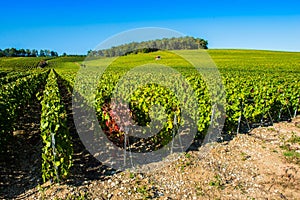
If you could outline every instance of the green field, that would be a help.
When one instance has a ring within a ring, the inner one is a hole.
[[[98,120],[108,138],[116,144],[121,146],[124,141],[124,127],[117,122],[116,117],[121,117],[111,111],[112,107],[119,105],[111,105],[112,95],[119,80],[136,67],[151,63],[170,66],[176,71],[165,74],[163,69],[158,77],[153,71],[161,69],[148,66],[149,72],[140,77],[128,75],[130,88],[121,84],[119,90],[121,95],[129,104],[131,116],[138,125],[147,126],[151,123],[151,118],[157,119],[161,124],[161,131],[156,135],[146,140],[152,142],[154,150],[170,142],[174,129],[186,125],[188,120],[184,116],[184,112],[191,114],[191,118],[196,120],[197,133],[196,138],[204,139],[211,122],[216,126],[220,126],[214,119],[222,116],[226,119],[224,126],[220,127],[224,133],[233,135],[237,132],[246,132],[258,125],[267,125],[277,121],[288,120],[300,113],[300,53],[250,50],[206,50],[216,65],[220,73],[224,87],[224,96],[218,96],[219,88],[213,88],[217,98],[212,100],[206,81],[215,82],[214,77],[204,77],[189,63],[176,54],[183,54],[196,58],[201,53],[197,50],[162,51],[143,54],[129,55],[117,58],[103,58],[84,62],[85,68],[82,64],[83,58],[61,57],[48,60],[48,66],[42,69],[36,68],[41,58],[0,58],[0,109],[0,145],[3,152],[5,152],[5,144],[15,138],[11,135],[15,126],[26,107],[38,95],[43,109],[38,112],[41,116],[41,133],[44,145],[42,157],[43,161],[43,180],[65,178],[72,163],[72,149],[75,144],[70,143],[70,137],[66,110],[71,109],[62,101],[68,95],[62,87],[68,88],[69,94],[74,88],[83,99],[83,103],[96,110]],[[178,73],[184,78],[193,91],[198,105],[196,110],[193,109],[193,103],[189,94],[189,88],[180,82]],[[165,86],[155,83],[150,83],[140,86],[133,92],[134,85],[147,80],[174,80]],[[224,116],[218,108],[217,99],[226,99]],[[53,150],[50,137],[56,137],[56,156],[53,157]],[[177,96],[167,87],[174,87],[182,96]],[[85,81],[93,81],[93,87],[84,87]],[[89,74],[76,77],[77,72],[89,72]],[[159,109],[150,111],[153,105],[160,105]],[[159,60],[154,59],[157,54],[163,59]],[[59,138],[67,138],[67,143]],[[116,107],[121,110],[127,107]],[[178,121],[174,122],[175,114]],[[94,91],[89,90],[94,87]]]

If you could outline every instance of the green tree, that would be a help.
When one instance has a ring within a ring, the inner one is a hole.
[[[18,56],[25,57],[26,53],[25,49],[20,49],[18,52]]]
[[[30,57],[31,55],[31,50],[30,49],[26,49],[25,52],[25,56]]]
[[[58,53],[53,51],[51,51],[50,54],[51,57],[57,57],[58,55]]]
[[[17,56],[17,50],[14,48],[10,48],[8,53],[8,57],[13,57]]]
[[[41,49],[39,55],[39,57],[45,57],[45,51]]]
[[[37,57],[38,55],[38,51],[35,49],[34,48],[31,52],[31,56],[33,57]]]

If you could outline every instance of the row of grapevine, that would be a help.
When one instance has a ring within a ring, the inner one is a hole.
[[[3,85],[0,89],[0,111],[1,109],[0,116],[0,145],[2,148],[2,143],[4,143],[10,136],[9,132],[11,131],[13,124],[17,119],[22,109],[23,108],[30,103],[31,99],[34,97],[41,85],[43,85],[45,81],[47,76],[47,71],[42,73],[32,74],[26,77],[20,78],[13,82]]]
[[[0,78],[0,85],[2,85],[6,84],[10,82],[12,82],[18,79],[26,76],[30,74],[26,72],[19,72],[17,73],[11,73],[5,76]]]
[[[226,90],[226,100],[225,109],[226,113],[225,130],[228,133],[235,133],[238,125],[241,114],[250,124],[260,123],[264,119],[271,121],[280,121],[284,114],[289,118],[291,118],[300,111],[300,83],[295,76],[284,80],[284,81],[278,77],[270,76],[261,77],[261,82],[258,76],[254,77],[250,75],[242,77],[223,77]],[[131,97],[126,99],[130,104],[129,106],[133,117],[138,123],[145,125],[150,122],[149,113],[149,107],[157,104],[162,105],[168,116],[165,124],[166,130],[172,127],[171,123],[175,113],[178,117],[183,109],[189,109],[181,105],[179,106],[178,101],[171,92],[152,84],[138,90],[131,94]],[[117,82],[119,76],[116,71],[115,73],[102,76],[95,97],[99,121],[111,127],[115,127],[115,129],[110,129],[110,133],[118,132],[120,127],[114,126],[113,117],[109,112],[111,108],[108,106]],[[193,89],[198,101],[198,109],[197,113],[198,117],[198,136],[203,137],[211,121],[212,103],[206,88],[206,85],[201,76],[189,74],[186,77]],[[180,91],[180,82],[173,81],[173,85]],[[128,88],[121,88],[122,92],[130,94]],[[130,80],[132,85],[138,84],[133,78]],[[181,88],[184,90],[187,88]],[[175,106],[175,109],[171,109]]]
[[[16,70],[28,70],[37,68],[40,62],[40,61],[49,59],[51,58],[39,57],[14,57],[10,58],[1,58],[0,61],[0,67]]]
[[[227,94],[226,98],[227,102],[226,112],[227,116],[226,121],[227,130],[234,131],[242,115],[249,124],[257,123],[261,124],[264,119],[266,119],[272,122],[276,121],[280,121],[283,114],[287,115],[288,118],[292,118],[300,109],[300,82],[297,76],[286,77],[282,78],[278,76],[270,74],[258,76],[259,75],[251,76],[251,75],[240,77],[232,76],[228,76],[224,78],[225,85]]]
[[[300,111],[300,104],[299,100],[300,94],[300,84],[296,77],[281,82],[279,78],[274,79],[274,77],[263,77],[263,81],[259,82],[259,77],[250,78],[254,76],[247,76],[242,78],[226,77],[223,78],[226,90],[226,121],[225,125],[227,131],[235,132],[242,109],[244,117],[248,120],[250,124],[256,123],[260,123],[262,118],[272,118],[268,120],[280,121],[279,116],[285,113],[290,118]],[[169,100],[168,103],[161,104],[167,109],[169,109],[173,98],[171,93],[163,94],[158,87],[155,90],[153,85],[149,85],[148,88],[144,88],[134,93],[130,100],[130,107],[133,112],[136,119],[140,123],[145,124],[145,120],[149,119],[149,107],[157,103],[159,98],[165,98]],[[206,85],[202,78],[198,75],[187,75],[187,79],[193,88],[198,100],[198,129],[199,133],[203,133],[210,124],[210,115],[212,107],[209,94],[206,89]],[[96,95],[96,110],[98,111],[99,119],[104,119],[103,107],[104,103],[109,103],[115,85],[119,76],[115,74],[107,74],[102,76]],[[174,117],[169,114],[169,122]],[[173,82],[174,86],[179,83]],[[123,88],[124,93],[127,88]],[[104,117],[108,120],[111,118]]]
[[[62,101],[59,89],[55,72],[52,70],[49,74],[41,102],[42,107],[41,122],[40,128],[41,130],[41,135],[44,145],[42,152],[42,177],[44,181],[48,180],[52,180],[58,182],[69,174],[70,168],[72,164],[72,158],[73,150],[70,136],[67,125],[67,116],[65,108]]]
[[[0,71],[0,78],[4,77],[10,72],[5,71]]]
[[[74,81],[76,74],[75,72],[69,73],[71,72],[66,73],[68,72],[65,72],[61,73],[56,74],[58,75],[61,77],[61,81],[62,80],[64,85],[65,85],[71,94],[73,92],[74,82]]]
[[[193,77],[190,75],[187,79],[194,84],[192,89],[197,98],[198,107],[198,111],[194,111],[195,106],[193,100],[191,89],[178,78],[178,74],[163,74],[149,73],[140,77],[138,76],[126,77],[128,82],[126,85],[124,80],[120,81],[123,83],[115,91],[118,81],[122,74],[116,72],[110,73],[106,73],[100,78],[95,80],[99,80],[97,90],[95,94],[95,108],[97,112],[99,122],[109,138],[116,141],[115,137],[123,136],[124,128],[115,120],[123,117],[112,111],[117,109],[121,115],[127,108],[121,101],[119,105],[110,104],[113,97],[112,93],[117,92],[127,103],[129,101],[130,115],[138,125],[147,127],[151,122],[154,126],[152,131],[161,130],[156,136],[151,138],[153,142],[163,145],[168,143],[172,136],[175,115],[178,123],[182,126],[192,126],[191,122],[197,121],[198,133],[205,131],[210,121],[210,112],[211,108],[209,96],[206,86],[203,80],[198,77]],[[135,86],[147,80],[156,80],[157,84],[146,84],[134,90]],[[122,123],[131,123],[125,119]],[[193,120],[187,118],[187,113]],[[164,83],[164,86],[158,83]],[[173,94],[175,90],[177,94]],[[143,130],[148,131],[147,128]]]
[[[268,70],[256,72],[252,70],[248,71],[232,68],[232,70],[222,71],[222,79],[225,89],[226,96],[225,111],[225,131],[228,133],[235,133],[240,122],[242,116],[246,119],[249,124],[260,124],[263,120],[276,121],[292,117],[300,111],[300,85],[299,76],[296,71],[276,70],[272,68]],[[98,72],[102,68],[96,69],[94,73],[88,66],[85,71],[90,72],[90,74],[77,77],[78,84],[76,89],[94,105],[98,116],[99,121],[108,136],[113,138],[122,136],[124,130],[120,126],[115,119],[119,117],[111,111],[114,105],[110,105],[118,82],[123,82],[129,79],[129,85],[134,86],[139,84],[142,79],[147,79],[147,76],[143,77],[130,77],[122,78],[131,67],[122,66],[124,62],[120,62],[120,67],[115,63],[110,67],[100,76]],[[163,107],[164,112],[156,111],[156,118],[161,120],[163,124],[163,128],[160,134],[164,137],[170,137],[174,116],[182,116],[182,110],[188,110],[185,104],[180,104],[176,95],[165,88],[158,85],[152,84],[145,85],[134,90],[126,88],[123,83],[123,87],[117,89],[129,104],[131,116],[139,125],[148,125],[150,122],[151,113],[149,108],[154,105],[159,105]],[[197,120],[198,133],[197,137],[203,138],[211,122],[212,111],[219,112],[213,109],[215,102],[212,102],[210,95],[207,89],[207,84],[201,75],[196,73],[193,68],[185,67],[177,67],[176,69],[181,72],[192,88],[198,101]],[[175,80],[171,83],[177,92],[185,91],[180,82]],[[169,80],[171,75],[162,73],[158,78]],[[64,75],[74,85],[74,75]],[[97,84],[96,91],[89,92],[93,84]],[[152,78],[157,75],[149,73]],[[212,79],[208,80],[206,76],[206,81],[216,81]],[[125,108],[122,104],[119,110]],[[177,118],[179,124],[182,119]],[[214,113],[214,115],[220,115],[220,113]],[[217,94],[219,91],[213,91]],[[92,67],[97,64],[93,63]],[[184,95],[184,99],[188,99]]]

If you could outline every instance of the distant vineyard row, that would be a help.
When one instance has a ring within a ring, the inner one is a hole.
[[[44,67],[50,68],[54,68],[68,62],[72,63],[77,62],[81,62],[83,61],[85,57],[81,56],[69,56],[64,57],[57,57],[53,58],[49,57],[9,57],[0,58],[0,69],[10,71],[15,70],[19,71],[23,71],[30,70],[38,68],[46,68]],[[0,78],[2,73],[5,75],[4,73],[6,72],[0,72]]]

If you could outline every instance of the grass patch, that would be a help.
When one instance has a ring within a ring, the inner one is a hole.
[[[283,156],[284,155],[286,160],[291,163],[300,164],[300,153],[295,151],[296,150],[290,150],[283,152]]]
[[[293,150],[289,151],[287,151],[283,153],[285,157],[294,158],[298,158],[299,159],[300,157],[300,153],[297,152]]]
[[[300,137],[295,134],[297,133],[292,132],[292,137],[288,140],[287,141],[287,142],[291,142],[293,144],[300,144]]]
[[[225,189],[225,188],[224,184],[223,184],[220,176],[218,175],[214,176],[214,179],[209,182],[209,186],[212,186],[218,188],[216,189],[221,189],[221,190]]]

